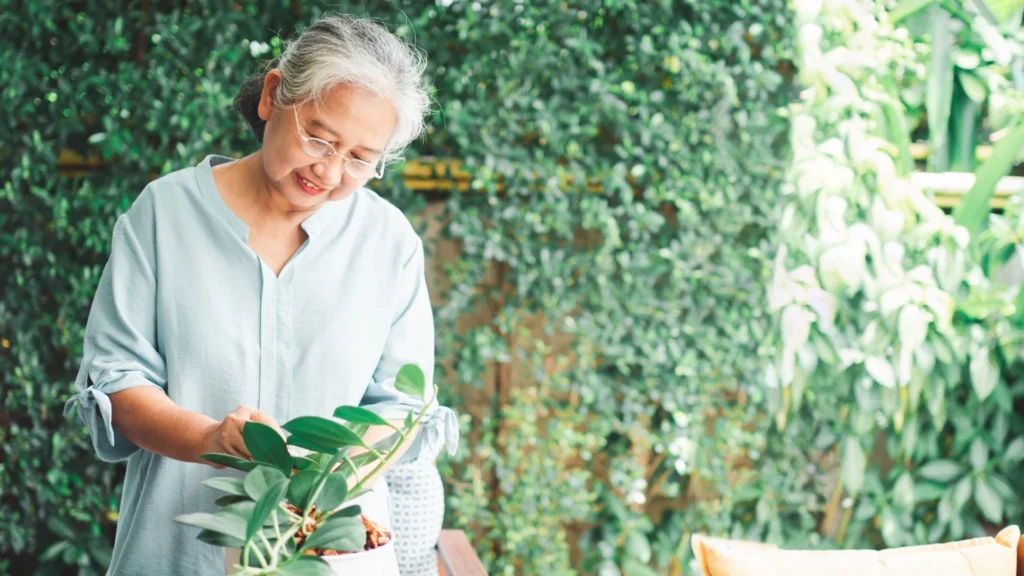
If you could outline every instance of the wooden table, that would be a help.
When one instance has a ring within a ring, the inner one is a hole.
[[[443,530],[438,543],[438,559],[439,575],[444,576],[488,576],[474,549],[469,542],[464,532],[457,530]]]

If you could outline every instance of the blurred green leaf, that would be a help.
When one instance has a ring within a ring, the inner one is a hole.
[[[933,460],[923,465],[918,471],[918,475],[925,479],[941,483],[948,483],[964,474],[964,470],[958,463],[948,460]]]
[[[889,12],[890,21],[895,25],[904,19],[933,4],[936,0],[902,0]]]
[[[999,179],[1005,177],[1016,162],[1016,157],[1020,150],[1024,149],[1024,122],[1018,122],[994,145],[992,154],[977,170],[975,183],[953,211],[953,215],[955,222],[973,233],[979,232],[989,213],[989,205]]]
[[[852,437],[846,439],[843,445],[843,451],[841,463],[842,476],[844,481],[846,491],[851,494],[856,494],[860,491],[864,484],[864,471],[867,463],[865,454],[858,440]]]
[[[1009,443],[1003,455],[1003,458],[1010,463],[1015,463],[1024,460],[1024,437],[1018,437]]]
[[[946,11],[937,5],[931,5],[932,40],[931,45],[931,60],[929,69],[926,102],[930,148],[928,160],[928,169],[932,172],[945,172],[949,165],[949,140],[948,135],[954,84],[954,70],[951,58],[954,39],[950,25],[950,18]]]
[[[974,479],[974,497],[979,509],[988,521],[995,523],[1001,522],[1003,505],[1002,501],[993,489],[985,482],[983,478],[979,477]]]

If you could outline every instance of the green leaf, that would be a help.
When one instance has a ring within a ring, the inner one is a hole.
[[[916,13],[932,4],[936,0],[902,0],[889,12],[890,20],[894,26],[904,19]]]
[[[622,561],[622,573],[631,576],[659,576],[659,573],[654,570],[648,565],[637,560],[630,556],[626,556]]]
[[[223,533],[206,529],[202,529],[197,538],[203,542],[217,546],[233,548],[240,548],[244,546],[246,542]]]
[[[208,453],[200,456],[199,459],[220,465],[247,472],[251,470],[258,465],[254,462],[231,455],[215,453]]]
[[[361,507],[358,505],[353,505],[340,509],[334,513],[332,517],[358,517],[361,513]]]
[[[45,563],[55,559],[67,549],[71,548],[72,544],[66,540],[62,540],[55,543],[48,547],[47,550],[37,559],[41,563]]]
[[[302,416],[294,419],[283,425],[284,429],[291,433],[287,444],[299,446],[320,452],[333,452],[340,448],[352,446],[366,447],[362,439],[345,426],[338,422],[324,418],[312,416]]]
[[[227,535],[233,538],[241,540],[245,540],[246,534],[246,525],[244,521],[237,516],[221,512],[217,514],[201,513],[196,513],[181,515],[174,518],[175,522],[182,524],[194,526]]]
[[[980,105],[969,98],[966,93],[961,82],[955,88],[952,102],[949,134],[950,156],[950,170],[960,172],[968,172],[974,169],[976,154],[976,147],[978,140],[979,119],[981,111]],[[961,78],[967,74],[962,71],[959,75]]]
[[[650,561],[651,555],[651,550],[650,543],[645,535],[638,531],[634,530],[630,530],[627,534],[626,541],[626,549],[629,554],[640,562],[646,564]]]
[[[985,478],[986,482],[1000,497],[1004,501],[1013,501],[1016,497],[1016,493],[1009,483],[997,474],[986,474]]]
[[[311,469],[316,467],[319,465],[314,460],[301,456],[293,456],[292,461],[293,467],[301,471]]]
[[[881,356],[873,356],[868,356],[864,364],[867,372],[873,379],[885,388],[894,388],[896,385],[896,378],[895,371],[891,363]]]
[[[326,561],[319,557],[313,556],[302,555],[296,557],[293,561],[279,567],[275,574],[278,576],[333,576],[334,573],[331,567]]]
[[[320,471],[310,469],[301,471],[294,475],[290,480],[287,492],[288,501],[295,506],[301,509],[306,509],[309,503],[309,498],[320,474]]]
[[[942,485],[930,482],[916,482],[914,485],[914,503],[933,502],[939,499],[946,492],[947,488]]]
[[[323,548],[345,552],[354,552],[363,550],[366,540],[366,529],[360,517],[341,516],[333,515],[322,524],[305,540],[301,549]]]
[[[970,497],[972,490],[972,483],[970,477],[963,477],[958,482],[951,494],[950,502],[953,512],[960,513]]]
[[[974,499],[979,509],[987,520],[993,523],[997,523],[1002,520],[1003,512],[1003,504],[1001,499],[995,491],[980,477],[975,478],[974,491]]]
[[[348,406],[339,406],[334,412],[334,417],[345,420],[351,423],[365,424],[374,425],[391,426],[389,422],[375,413],[360,407]]]
[[[1024,120],[1013,126],[995,145],[991,156],[978,168],[974,185],[952,212],[956,223],[965,227],[974,236],[982,227],[990,211],[990,202],[1000,179],[1007,175],[1016,162],[1017,155],[1024,147]]]
[[[55,517],[52,517],[47,520],[47,525],[53,533],[66,540],[73,541],[78,541],[78,536],[73,528],[63,519]]]
[[[290,475],[292,467],[292,457],[283,438],[275,429],[268,425],[260,422],[249,421],[244,424],[242,433],[247,449],[254,460],[270,464],[283,472],[286,476]]]
[[[242,478],[230,477],[214,477],[203,481],[202,485],[206,486],[233,496],[247,496],[244,486],[244,481]]]
[[[897,150],[897,159],[898,174],[902,176],[912,172],[915,167],[915,162],[910,149],[909,127],[907,126],[906,117],[903,106],[898,97],[894,82],[889,82],[887,86],[890,97],[883,102],[882,107],[886,125],[886,135],[888,140],[893,143]],[[830,345],[821,347],[831,350]],[[816,342],[822,340],[816,338]]]
[[[1018,437],[1011,442],[1007,447],[1003,456],[1006,461],[1010,463],[1015,463],[1024,459],[1024,437]]]
[[[230,504],[224,508],[223,513],[227,514],[231,514],[236,516],[247,522],[251,516],[256,505],[256,502],[249,500],[244,500],[246,501],[237,502]]]
[[[365,452],[348,459],[342,467],[337,472],[342,473],[351,478],[353,475],[352,466],[359,470],[368,464],[378,461],[377,457],[371,453]],[[349,464],[351,461],[351,467]]]
[[[893,497],[896,504],[904,510],[913,510],[915,502],[915,496],[914,483],[911,474],[907,473],[903,473],[897,481],[893,490]]]
[[[950,24],[950,15],[937,5],[932,5],[931,21],[932,25],[932,55],[928,79],[928,89],[926,99],[926,106],[930,144],[928,167],[929,172],[944,172],[948,170],[949,155],[948,144],[949,123],[954,83],[954,68],[951,58],[954,40]]]
[[[984,82],[973,72],[963,71],[959,71],[957,77],[965,93],[971,100],[977,104],[983,104],[988,95],[988,89]]]
[[[997,23],[1002,24],[1006,23],[1009,19],[1015,16],[1019,19],[1022,8],[1024,8],[1024,0],[988,0],[983,2],[989,10]]]
[[[866,456],[860,444],[856,438],[850,437],[844,441],[841,465],[842,477],[847,491],[851,494],[857,494],[863,486],[864,482],[864,475],[866,464]]]
[[[354,423],[349,423],[345,426],[348,428],[358,437],[363,438],[368,430],[370,426],[366,424]],[[389,427],[394,428],[394,425]]]
[[[994,391],[999,379],[999,368],[992,357],[988,348],[981,348],[973,354],[969,366],[972,387],[979,399],[983,401]]]
[[[288,479],[279,469],[265,466],[260,466],[247,474],[244,480],[243,484],[245,492],[252,500],[259,501],[268,489],[283,479]]]
[[[962,467],[955,462],[948,460],[936,460],[927,463],[918,470],[918,475],[926,479],[941,483],[948,483],[960,477],[964,471]]]
[[[246,528],[246,540],[252,538],[263,525],[264,521],[268,518],[273,510],[277,508],[280,503],[284,498],[289,486],[289,481],[285,478],[283,478],[270,486],[256,504],[252,514],[249,519]]]
[[[234,495],[226,495],[217,499],[214,503],[218,506],[223,507],[239,502],[249,501],[248,496]]]
[[[395,388],[400,392],[414,396],[421,399],[426,400],[426,386],[424,374],[420,367],[414,364],[406,364],[399,370],[395,380]]]
[[[105,537],[91,537],[87,544],[87,550],[90,556],[104,571],[110,566],[112,559],[112,548]]]
[[[328,475],[324,485],[319,495],[315,498],[314,503],[317,509],[323,511],[330,511],[344,503],[348,494],[348,478],[342,473],[336,472]]]
[[[894,548],[900,545],[898,538],[900,534],[900,526],[899,521],[892,508],[886,507],[881,515],[881,522],[880,531],[885,545],[890,548]]]
[[[988,447],[981,438],[977,437],[971,443],[969,455],[969,460],[973,471],[977,473],[983,472],[988,461],[989,453]]]

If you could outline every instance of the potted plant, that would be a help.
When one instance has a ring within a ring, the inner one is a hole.
[[[294,418],[281,427],[290,434],[286,442],[274,428],[258,422],[246,422],[242,434],[252,461],[225,454],[203,454],[201,460],[246,472],[244,476],[220,476],[206,480],[202,484],[225,493],[216,503],[220,509],[217,513],[195,513],[178,516],[174,521],[201,528],[199,540],[225,549],[226,572],[247,575],[284,575],[378,574],[384,576],[399,575],[390,532],[363,515],[360,506],[351,502],[369,490],[368,484],[395,458],[436,399],[436,390],[421,413],[409,412],[402,426],[396,426],[367,409],[350,406],[337,407],[332,418],[305,416]],[[400,369],[395,384],[397,390],[427,400],[424,373],[411,363]],[[362,439],[370,426],[389,426],[395,433],[371,446]]]

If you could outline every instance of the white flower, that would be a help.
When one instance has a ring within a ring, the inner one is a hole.
[[[250,52],[253,58],[257,58],[270,51],[270,48],[268,44],[264,42],[251,41],[249,45]]]

